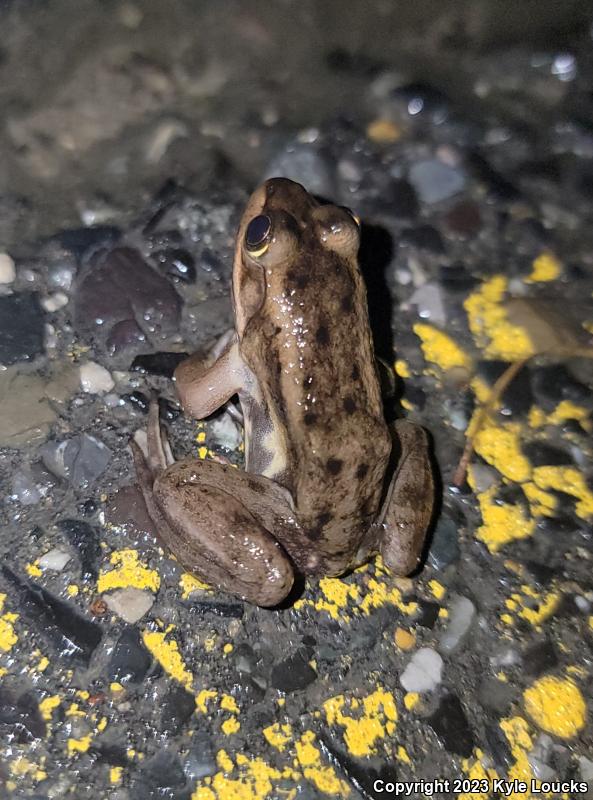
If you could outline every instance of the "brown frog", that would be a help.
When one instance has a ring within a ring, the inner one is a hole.
[[[359,223],[347,209],[320,203],[300,185],[284,178],[267,180],[252,194],[239,226],[232,283],[235,327],[208,362],[194,356],[179,365],[175,377],[185,411],[201,420],[238,394],[244,417],[245,471],[210,460],[184,460],[173,463],[161,434],[155,403],[150,410],[147,458],[134,446],[137,475],[150,513],[162,539],[186,569],[222,589],[261,606],[275,606],[289,594],[295,574],[337,576],[379,552],[392,571],[405,576],[416,568],[432,512],[434,489],[425,431],[407,420],[396,421],[391,431],[385,422],[369,324],[365,287],[358,264]]]

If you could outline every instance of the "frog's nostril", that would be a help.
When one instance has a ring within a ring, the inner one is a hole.
[[[247,249],[255,255],[254,251],[261,249],[269,236],[272,225],[270,217],[266,215],[258,215],[250,221],[246,229],[245,238],[245,242]]]

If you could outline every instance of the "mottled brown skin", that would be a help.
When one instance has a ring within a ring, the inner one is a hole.
[[[239,228],[233,274],[234,334],[227,337],[213,360],[206,363],[193,357],[180,366],[175,376],[185,411],[204,418],[237,393],[244,413],[246,461],[245,474],[213,462],[184,461],[167,467],[156,415],[151,412],[148,464],[136,449],[137,472],[150,510],[164,539],[184,565],[201,577],[262,606],[279,602],[291,589],[294,567],[303,574],[338,575],[378,551],[397,573],[406,574],[415,569],[432,509],[433,487],[425,434],[422,429],[402,420],[391,433],[384,421],[369,324],[365,289],[358,264],[359,224],[346,209],[318,203],[301,185],[280,178],[267,181],[252,194]],[[249,223],[265,214],[271,230],[260,248],[251,248],[246,240]],[[398,458],[392,458],[392,441],[397,445]],[[390,484],[389,460],[396,471]]]

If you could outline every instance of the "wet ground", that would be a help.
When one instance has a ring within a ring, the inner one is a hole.
[[[195,800],[408,796],[526,797],[548,787],[554,797],[593,797],[593,544],[592,395],[593,269],[593,67],[588,4],[539,3],[537,17],[522,4],[455,3],[402,7],[377,1],[358,5],[277,2],[273,4],[4,4],[0,9],[0,365],[0,518],[0,796],[20,798],[191,798]],[[386,412],[421,422],[432,434],[442,499],[421,572],[412,579],[395,579],[378,560],[342,578],[309,582],[280,610],[256,609],[195,580],[159,547],[134,481],[129,439],[145,429],[149,395],[157,391],[175,456],[242,458],[242,431],[228,410],[199,423],[182,415],[170,377],[182,354],[206,348],[231,324],[229,281],[236,221],[254,184],[271,175],[286,175],[355,212],[363,221],[362,257],[377,353],[387,366]],[[530,359],[499,398],[491,389],[510,363]],[[376,781],[451,781],[382,792]],[[466,479],[453,480],[469,436],[474,438]],[[526,781],[505,792],[498,779]]]

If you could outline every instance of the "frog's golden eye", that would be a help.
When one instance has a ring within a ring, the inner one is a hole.
[[[361,222],[360,217],[353,212],[349,207],[344,206],[340,206],[340,208],[347,212],[354,221],[359,228],[360,228]]]
[[[269,246],[270,235],[272,228],[272,222],[269,216],[265,215],[258,215],[251,220],[247,226],[245,233],[245,245],[251,256],[258,257],[264,254]]]

